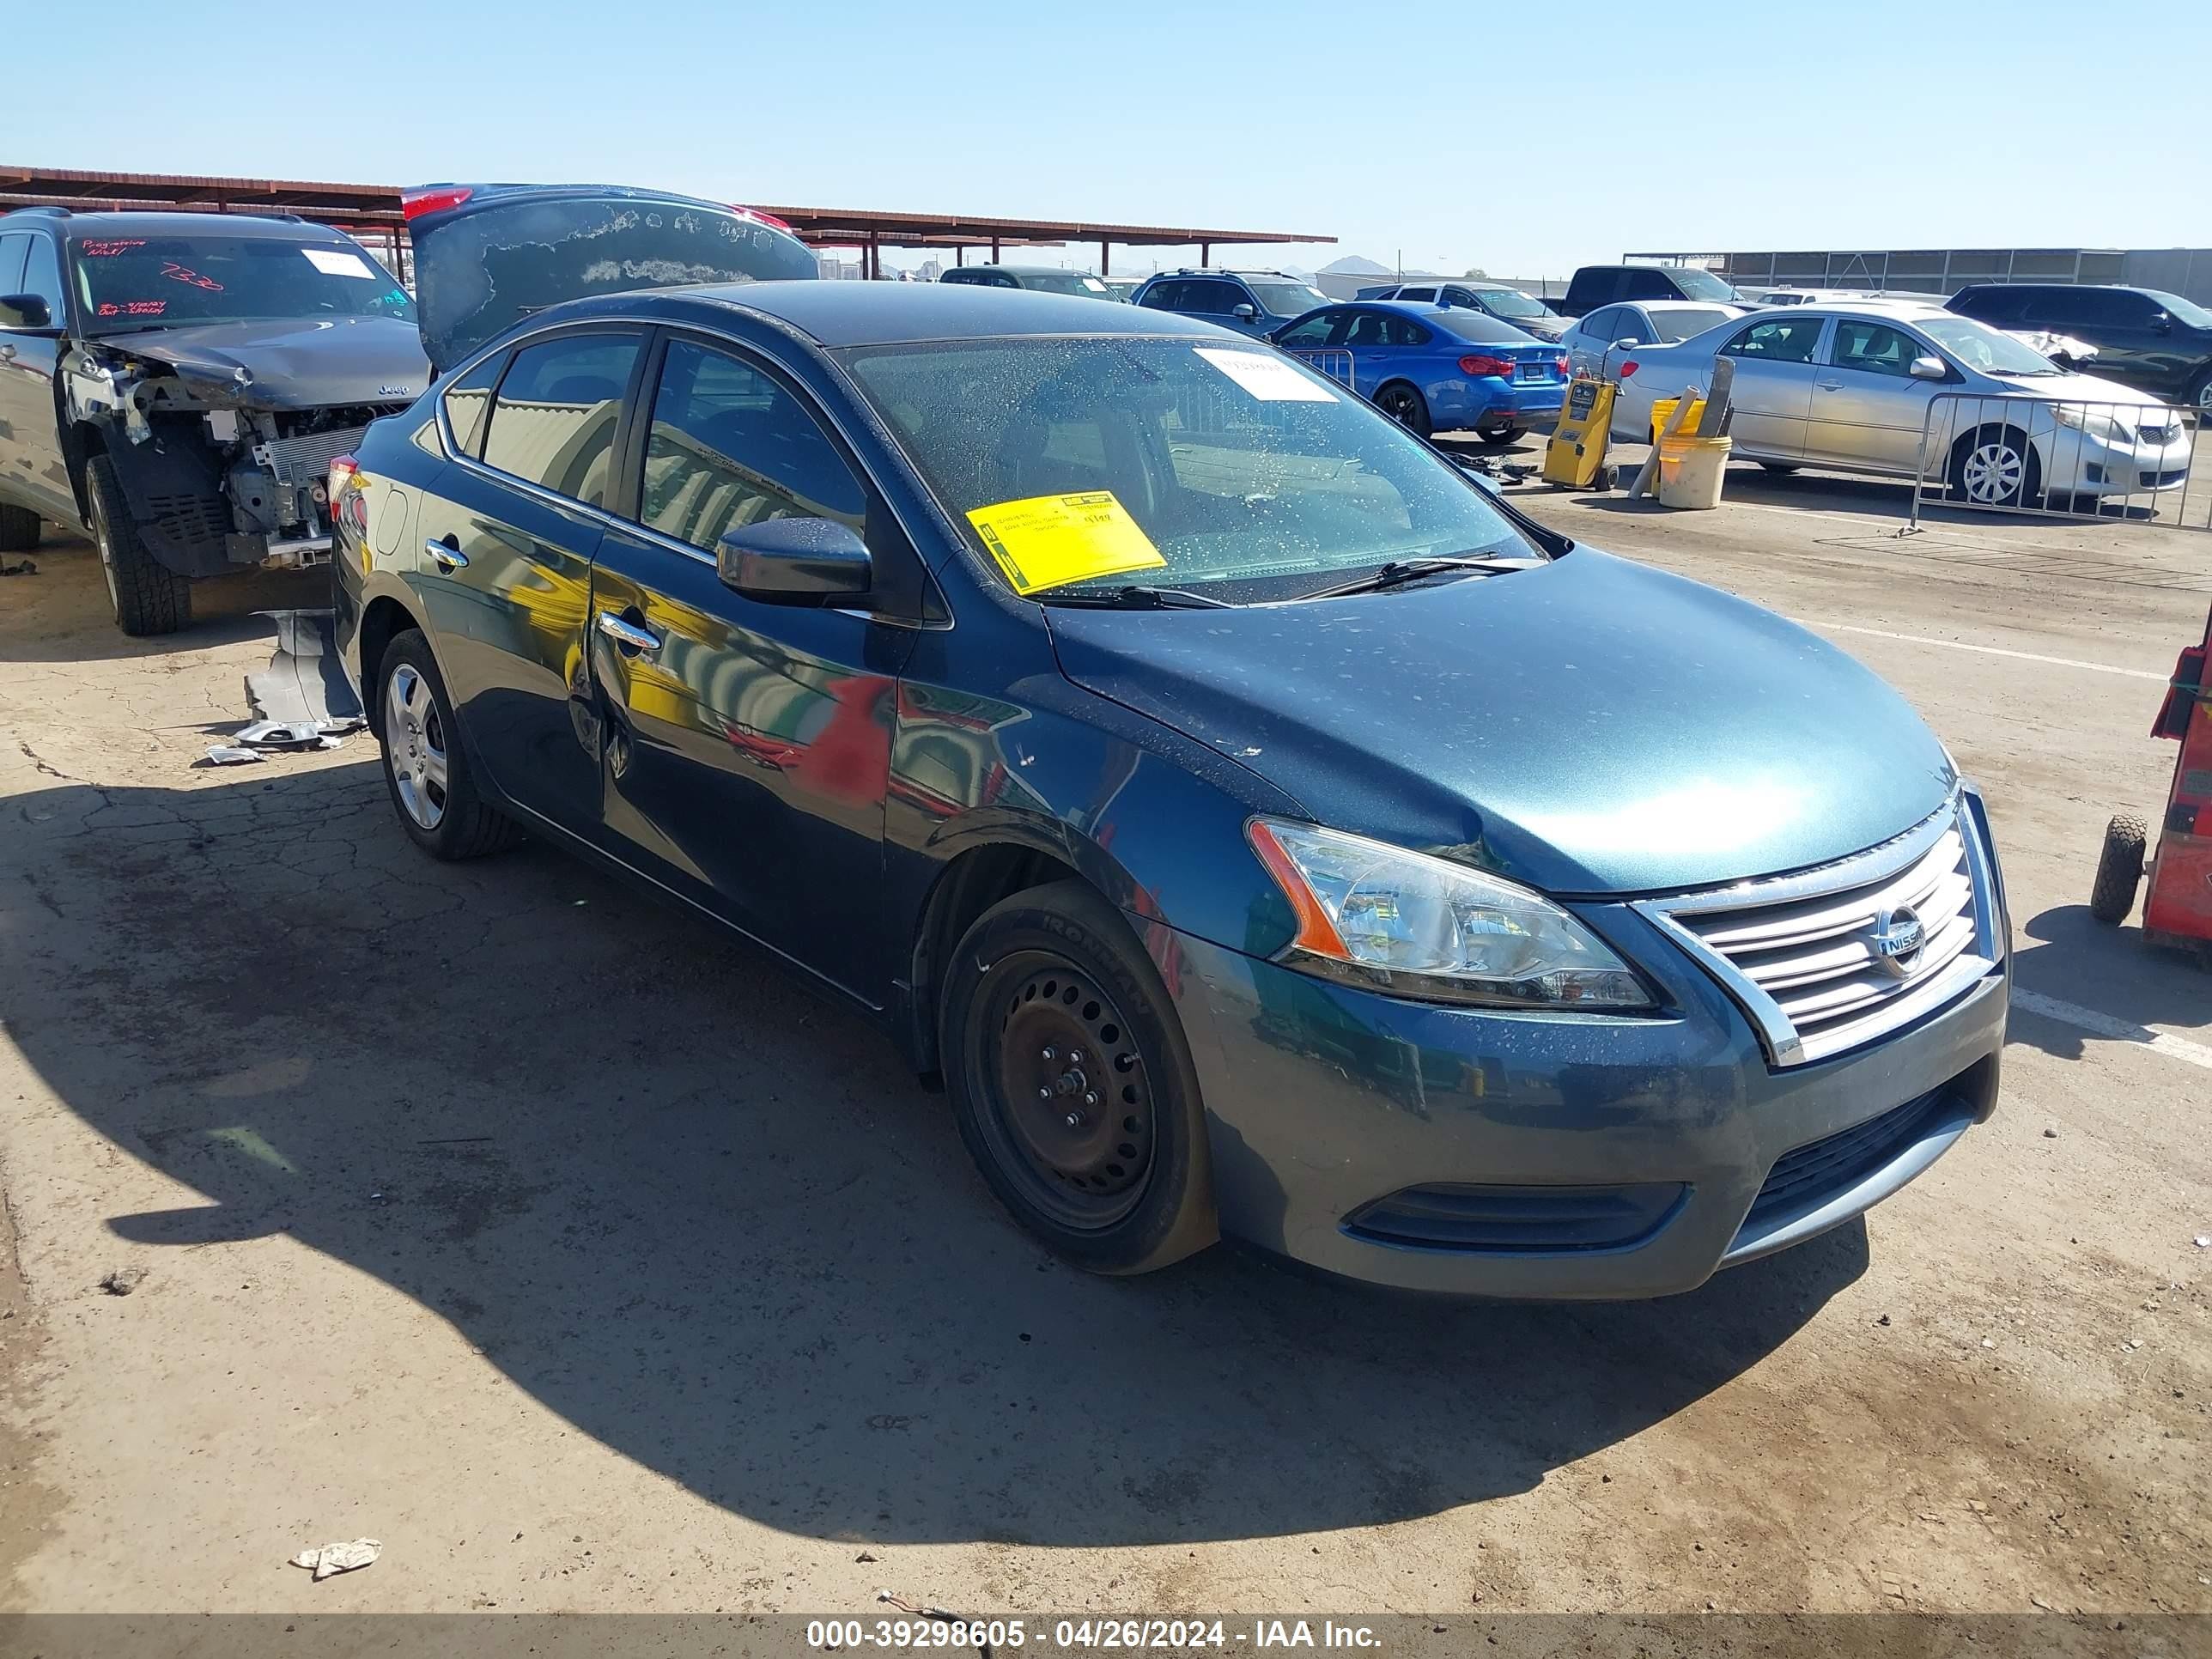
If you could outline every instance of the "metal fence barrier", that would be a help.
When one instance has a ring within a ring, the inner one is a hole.
[[[1919,433],[1909,532],[1919,530],[1923,504],[2066,520],[2151,522],[2212,530],[2212,477],[2194,477],[2197,432],[2179,408],[2092,399],[1941,392],[1930,395]]]

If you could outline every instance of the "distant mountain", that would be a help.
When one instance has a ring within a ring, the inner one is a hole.
[[[1392,268],[1358,255],[1346,255],[1321,268],[1322,273],[1356,276],[1386,276],[1393,274]]]

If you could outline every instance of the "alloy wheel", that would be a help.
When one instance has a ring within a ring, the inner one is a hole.
[[[1382,410],[1399,423],[1410,427],[1413,424],[1416,407],[1415,395],[1403,386],[1394,386],[1384,392],[1379,404]]]
[[[1961,480],[1969,500],[1988,506],[2021,499],[2025,459],[2015,446],[2001,440],[1982,443],[1967,455],[1961,469]]]
[[[121,608],[112,545],[112,533],[104,506],[97,489],[86,491],[90,499],[94,538],[112,608],[118,619],[121,619]]]
[[[1155,1132],[1152,1097],[1143,1058],[1126,1018],[1107,990],[1062,957],[1029,951],[995,975],[1000,1015],[984,1039],[982,1077],[1000,1137],[1016,1156],[1000,1160],[1034,1203],[1063,1224],[1079,1228],[1104,1228],[1127,1215],[1143,1197],[1152,1164]]]
[[[387,683],[384,720],[385,753],[402,809],[423,830],[435,830],[444,817],[447,800],[448,758],[441,718],[427,680],[414,666],[403,663],[395,668]]]

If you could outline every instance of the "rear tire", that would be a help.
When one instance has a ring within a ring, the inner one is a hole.
[[[1376,392],[1374,402],[1379,409],[1417,435],[1426,438],[1432,430],[1430,413],[1425,399],[1414,386],[1401,381],[1395,381],[1382,386]]]
[[[1509,445],[1518,441],[1528,430],[1527,427],[1507,424],[1501,424],[1478,429],[1477,435],[1485,443],[1495,446]]]
[[[108,456],[96,455],[86,464],[86,483],[94,539],[100,555],[116,623],[125,635],[137,637],[167,635],[189,625],[191,608],[190,580],[160,563],[143,544]]]
[[[945,1083],[963,1139],[988,1184],[1013,1217],[1057,1255],[1091,1272],[1126,1275],[1160,1269],[1213,1243],[1218,1237],[1205,1119],[1189,1049],[1165,985],[1119,913],[1085,884],[1070,879],[1015,894],[991,908],[969,928],[951,956],[939,1017]]]
[[[515,822],[483,802],[474,787],[465,750],[445,686],[426,637],[412,628],[392,638],[379,665],[379,682],[371,707],[377,722],[388,790],[402,827],[416,846],[434,857],[448,862],[472,859],[503,850],[521,838]]]
[[[10,504],[0,504],[0,553],[25,552],[33,550],[39,544],[41,526],[40,516],[30,509]]]
[[[2148,842],[2148,828],[2144,819],[2134,814],[2117,814],[2109,822],[2089,904],[2094,918],[2110,926],[2120,926],[2133,909],[2143,871]]]

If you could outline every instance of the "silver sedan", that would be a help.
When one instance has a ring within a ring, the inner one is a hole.
[[[1724,304],[1685,301],[1652,301],[1604,306],[1574,321],[1559,340],[1569,354],[1571,373],[1610,378],[1613,364],[1622,354],[1649,344],[1676,343],[1696,336],[1722,323],[1747,314],[1745,308]]]
[[[1649,441],[1656,401],[1708,389],[1717,357],[1733,358],[1734,456],[1786,471],[1802,465],[1905,477],[1927,477],[1978,505],[2039,505],[2045,495],[2149,495],[2185,485],[2191,437],[2180,413],[2148,393],[2062,368],[2013,337],[1923,301],[1868,301],[1755,312],[1674,345],[1657,344],[1613,356],[1613,371],[1621,386],[1612,416],[1615,438]]]

